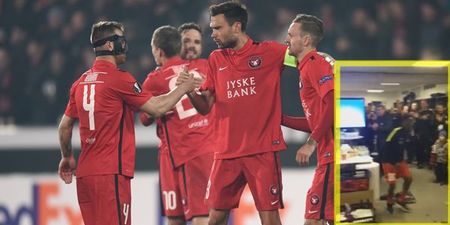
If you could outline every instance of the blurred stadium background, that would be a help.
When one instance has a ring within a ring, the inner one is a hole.
[[[79,212],[74,191],[75,185],[63,186],[56,176],[56,172],[59,156],[56,129],[58,119],[64,110],[70,85],[84,70],[91,66],[94,56],[89,41],[90,26],[98,20],[115,20],[124,22],[130,49],[127,62],[123,68],[131,72],[141,83],[149,71],[155,68],[149,43],[153,29],[166,24],[177,26],[190,21],[199,23],[204,29],[204,58],[216,47],[210,38],[208,6],[219,1],[183,0],[68,0],[64,1],[50,0],[0,0],[0,224],[13,225],[81,224]],[[298,0],[256,1],[243,0],[251,13],[247,31],[254,40],[275,40],[283,42],[289,24],[297,13],[315,14],[324,20],[326,35],[318,50],[328,53],[337,59],[450,59],[450,0],[427,1],[423,0],[412,0],[406,1],[390,0],[302,1]],[[159,201],[157,195],[157,141],[153,127],[148,130],[137,124],[137,175],[133,185],[133,219],[135,224],[162,224],[159,215]],[[304,141],[305,135],[285,128],[284,132],[290,148],[281,155],[285,170],[284,180],[287,208],[282,214],[286,224],[298,224],[303,218],[304,196],[311,180],[312,168],[300,169],[294,162],[295,151]],[[294,68],[286,68],[282,77],[283,112],[292,115],[303,115],[298,97],[298,75]],[[234,225],[244,225],[258,224],[258,216],[248,197],[248,192],[243,198],[241,210],[233,216]],[[73,142],[76,150],[79,142],[75,131]]]

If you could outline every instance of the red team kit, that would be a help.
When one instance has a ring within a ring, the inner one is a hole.
[[[317,154],[318,164],[312,186],[308,192],[305,213],[305,218],[310,219],[320,219],[333,220],[334,216],[333,209],[333,197],[334,193],[333,189],[334,171],[334,141],[332,128],[319,128],[320,120],[328,119],[332,123],[334,116],[332,115],[325,116],[323,107],[321,101],[329,92],[334,90],[334,78],[332,65],[315,51],[311,51],[301,61],[298,66],[300,77],[299,81],[301,103],[310,128],[312,128],[311,137],[318,142],[317,149]]]
[[[157,120],[157,134],[160,140],[159,153],[161,193],[165,216],[181,216],[186,215],[186,219],[189,220],[194,216],[208,216],[208,209],[204,203],[204,197],[208,179],[213,161],[213,154],[216,146],[214,132],[215,128],[214,117],[214,110],[205,116],[200,115],[192,105],[186,95],[176,105],[172,112]],[[169,59],[165,64],[149,74],[143,85],[143,89],[150,91],[154,96],[164,94],[175,88],[175,84],[179,73],[187,67],[189,72],[201,77],[205,78],[208,70],[208,64],[207,60],[199,59],[189,61],[181,59],[178,55]],[[141,120],[145,123],[146,117],[141,115]]]
[[[65,114],[70,117],[79,119],[82,149],[77,170],[78,199],[85,221],[95,221],[90,212],[96,211],[96,215],[110,215],[110,223],[131,224],[131,200],[130,179],[134,176],[135,148],[133,115],[137,109],[153,96],[164,94],[174,89],[178,74],[187,66],[189,73],[206,79],[200,90],[209,90],[215,97],[215,103],[211,112],[205,116],[201,115],[194,109],[187,96],[181,99],[171,111],[157,120],[157,134],[161,141],[159,156],[161,184],[161,195],[165,216],[184,216],[188,220],[195,216],[208,215],[208,208],[229,209],[237,207],[246,183],[252,191],[257,209],[263,211],[283,208],[281,169],[279,152],[287,148],[280,127],[282,115],[280,89],[280,78],[287,46],[274,42],[255,42],[249,38],[244,47],[238,50],[220,49],[213,51],[208,60],[200,59],[188,61],[174,56],[163,66],[150,73],[141,88],[132,76],[106,61],[96,60],[92,68],[84,73],[73,85],[70,92],[70,98]],[[305,114],[312,131],[312,136],[318,143],[317,149],[318,163],[313,184],[308,193],[304,218],[333,220],[333,130],[315,130],[321,116],[320,99],[334,88],[332,66],[313,50],[298,65],[300,76],[300,95]],[[143,124],[151,123],[146,115],[140,115]],[[84,188],[96,186],[98,189]]]
[[[135,160],[134,113],[142,105],[153,96],[148,92],[143,92],[133,76],[127,72],[121,71],[112,63],[102,60],[96,60],[92,68],[85,72],[73,85],[70,91],[70,98],[65,112],[66,116],[79,119],[79,126],[82,150],[79,159],[76,173],[77,179],[77,194],[84,221],[88,224],[96,224],[97,220],[109,224],[131,224],[131,194],[130,179],[134,176]]]
[[[259,211],[283,208],[282,196],[281,169],[278,152],[286,148],[280,125],[282,116],[281,112],[280,75],[283,68],[284,55],[288,46],[273,42],[267,42],[257,43],[249,38],[244,46],[240,50],[222,49],[213,51],[209,58],[210,73],[202,88],[204,90],[209,90],[215,97],[217,132],[217,144],[214,162],[206,195],[207,203],[211,208],[220,209],[229,209],[237,207],[243,190],[247,182],[253,194],[256,206]]]

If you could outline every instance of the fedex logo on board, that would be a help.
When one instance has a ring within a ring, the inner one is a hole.
[[[30,204],[22,204],[18,207],[13,208],[7,205],[3,202],[0,202],[0,224],[5,225],[46,225],[61,224],[61,222],[57,223],[56,221],[65,221],[65,224],[70,225],[84,225],[79,208],[75,207],[72,205],[60,203],[61,204],[56,204],[57,200],[61,197],[60,185],[56,182],[41,182],[37,184],[34,184],[30,190],[32,198]]]

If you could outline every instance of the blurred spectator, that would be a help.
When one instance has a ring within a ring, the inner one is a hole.
[[[392,123],[393,122],[392,117],[387,111],[386,113],[386,108],[384,105],[380,105],[376,107],[376,115],[377,117],[375,122],[371,126],[374,132],[376,141],[376,153],[377,151],[380,155],[384,150],[386,146],[386,139],[393,128]],[[381,155],[376,159],[376,160],[380,159]]]
[[[442,103],[438,103],[435,105],[434,116],[434,124],[436,128],[436,133],[438,133],[441,131],[447,131],[448,129],[448,119],[446,111],[445,113],[445,108],[443,104]]]
[[[436,154],[436,163],[435,172],[436,178],[435,182],[444,185],[448,184],[448,149],[447,136],[447,132],[445,131],[441,131],[438,136],[438,138],[433,146],[433,154]]]
[[[118,20],[126,25],[130,48],[128,62],[124,68],[137,76],[138,81],[155,66],[150,55],[149,41],[152,30],[159,26],[167,24],[177,26],[188,21],[199,22],[204,30],[205,49],[203,57],[207,57],[216,46],[210,37],[208,6],[225,0],[202,1],[198,0],[169,0],[165,1],[147,0],[98,0],[94,1],[72,0],[62,1],[50,0],[38,1],[16,0],[0,1],[0,46],[2,57],[8,59],[6,68],[2,69],[0,76],[2,83],[0,106],[3,114],[6,108],[15,122],[21,124],[54,124],[57,118],[51,118],[66,106],[57,99],[61,96],[67,97],[65,92],[59,92],[92,63],[92,49],[88,38],[91,24],[100,20]],[[450,59],[450,10],[448,1],[414,1],[410,2],[397,0],[366,1],[350,0],[345,3],[338,1],[303,1],[281,0],[262,4],[257,1],[242,0],[249,8],[249,23],[253,24],[248,32],[260,40],[269,39],[283,41],[287,28],[296,14],[300,13],[315,14],[323,19],[325,30],[325,36],[318,50],[326,52],[338,59]],[[49,113],[42,113],[47,106],[57,111]],[[15,99],[11,102],[4,97],[6,92]],[[55,62],[65,66],[54,66]]]
[[[428,163],[430,154],[431,148],[435,140],[434,118],[433,112],[429,108],[428,102],[425,100],[420,100],[420,109],[418,113],[418,118],[416,119],[415,130],[418,140],[417,156],[418,164],[418,168],[422,168]]]
[[[420,5],[421,20],[419,25],[420,29],[420,46],[424,47],[427,46],[432,46],[439,42],[440,34],[442,31],[442,25],[439,20],[439,15],[438,15],[436,7],[427,1],[428,2],[422,2]]]
[[[10,124],[14,123],[13,118],[13,111],[12,107],[13,101],[13,91],[12,80],[13,76],[12,72],[10,68],[10,58],[8,54],[4,48],[0,48],[0,126],[3,125]]]
[[[442,54],[439,50],[439,49],[432,47],[423,47],[420,53],[420,60],[437,60],[442,59]]]

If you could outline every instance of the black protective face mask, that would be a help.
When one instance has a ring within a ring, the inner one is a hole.
[[[101,50],[95,51],[96,56],[113,55],[119,55],[126,54],[128,50],[127,40],[126,42],[125,36],[114,35],[99,40],[93,43],[92,44],[94,48],[104,45],[107,41],[110,41],[114,43],[114,49],[111,51],[105,50]]]

